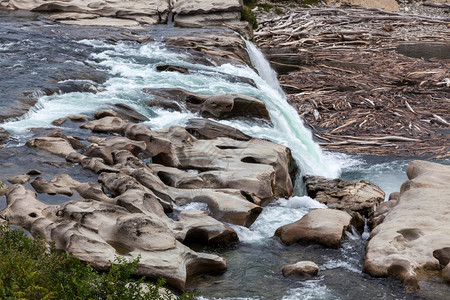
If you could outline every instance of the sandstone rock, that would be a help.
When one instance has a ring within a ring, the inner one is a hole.
[[[113,27],[119,27],[131,29],[142,29],[139,22],[132,20],[124,19],[120,19],[109,17],[86,18],[82,18],[73,20],[70,18],[73,16],[66,17],[66,19],[62,19],[60,14],[55,18],[58,18],[59,23],[70,25],[85,26],[90,26]]]
[[[243,190],[263,200],[271,200],[292,195],[293,188],[290,174],[294,164],[288,148],[264,140],[254,139],[247,141],[238,141],[227,138],[218,138],[214,140],[197,140],[180,127],[172,127],[164,135],[171,143],[173,150],[172,154],[168,155],[171,159],[167,160],[163,157],[153,157],[153,162],[173,167],[203,171],[201,177],[208,182],[208,187],[215,188],[229,188]]]
[[[294,264],[287,265],[283,267],[282,271],[284,276],[287,277],[295,277],[301,279],[310,279],[317,275],[319,270],[319,268],[314,262],[310,261],[301,261]]]
[[[79,162],[82,166],[84,168],[89,169],[98,174],[102,173],[103,172],[110,172],[115,173],[120,172],[120,169],[113,167],[107,165],[102,158],[96,157],[90,157],[82,156]]]
[[[4,143],[5,141],[9,139],[10,135],[9,134],[4,128],[0,127],[0,143]]]
[[[31,147],[36,147],[54,154],[64,157],[68,156],[70,153],[75,152],[74,148],[65,139],[58,137],[40,137],[36,138],[31,138],[26,144]]]
[[[65,139],[66,141],[70,143],[71,146],[75,149],[81,149],[87,146],[84,143],[78,139],[73,137],[74,136],[67,136],[61,132],[60,131],[56,131],[51,133],[46,135],[46,136],[51,137],[57,137]]]
[[[173,10],[175,15],[174,20],[176,26],[187,27],[198,27],[216,25],[221,25],[224,23],[234,23],[239,20],[242,8],[242,1],[236,0],[222,0],[218,1],[196,0],[176,0]]]
[[[165,23],[169,12],[169,0],[164,0],[144,1],[140,0],[126,1],[80,1],[76,0],[56,1],[34,0],[36,1],[24,1],[8,0],[1,4],[6,10],[25,10],[43,12],[59,12],[59,14],[52,19],[68,24],[110,26],[126,27],[139,25],[139,22],[150,24]],[[99,18],[93,18],[99,16]]]
[[[385,193],[377,186],[367,181],[351,182],[340,179],[335,179],[331,180],[318,176],[305,176],[304,179],[308,196],[326,205],[330,208],[343,210],[351,214],[354,219],[353,225],[360,231],[362,231],[364,227],[364,221],[362,216],[369,218],[376,210],[377,205],[384,201]]]
[[[207,187],[207,183],[195,172],[194,173],[185,171],[170,167],[166,167],[162,165],[156,164],[149,164],[148,166],[166,185],[171,186],[176,188],[187,189],[197,189]]]
[[[55,126],[60,126],[64,124],[68,119],[69,118],[61,118],[57,119],[53,121],[52,122],[51,124]]]
[[[178,216],[178,223],[183,224],[182,230],[177,235],[177,239],[185,244],[190,244],[192,243],[212,245],[217,244],[228,244],[235,243],[239,241],[237,234],[234,230],[209,216],[206,212],[194,210],[183,210]]]
[[[342,3],[360,6],[371,8],[377,8],[382,9],[386,11],[399,11],[399,5],[397,1],[393,0],[328,0],[327,3],[330,4],[339,5]]]
[[[131,122],[144,122],[149,120],[149,119],[135,110],[131,107],[125,104],[121,103],[117,103],[113,105],[113,110],[118,113],[120,117]]]
[[[170,65],[159,65],[155,68],[159,71],[177,72],[184,74],[189,74],[189,70],[186,68],[178,66]]]
[[[330,208],[335,208],[343,210],[355,211],[367,216],[375,210],[377,205],[378,204],[384,201],[385,193],[377,186],[366,181],[355,182],[351,182],[340,179],[335,179],[331,180],[318,176],[305,176],[304,180],[306,185],[308,196],[326,205]]]
[[[207,204],[212,216],[216,219],[227,223],[249,227],[256,219],[262,211],[261,207],[251,202],[238,190],[198,189],[187,190],[170,188],[170,193],[176,204],[181,206],[193,202],[198,202]]]
[[[207,119],[199,118],[190,119],[186,125],[186,129],[189,133],[197,138],[202,139],[214,139],[218,137],[226,137],[231,138],[237,140],[247,141],[251,139],[251,137],[243,133],[239,130],[229,126]]]
[[[144,89],[143,91],[153,95],[155,99],[145,102],[150,106],[160,106],[178,109],[183,107],[192,112],[199,113],[204,117],[213,117],[219,119],[227,119],[241,117],[259,118],[270,121],[270,117],[265,105],[263,102],[255,98],[239,94],[207,95],[196,94],[180,89]],[[177,103],[177,105],[172,103]]]
[[[386,216],[398,202],[398,199],[393,198],[389,200],[378,205],[376,211],[372,214],[370,220],[372,229],[373,228],[374,228],[383,222]]]
[[[80,128],[93,130],[91,131],[96,132],[104,132],[119,133],[123,133],[124,127],[130,122],[123,120],[123,119],[119,117],[108,116],[102,118],[98,120],[94,120],[81,125]]]
[[[25,174],[30,175],[38,175],[42,174],[42,171],[41,171],[37,169],[32,169],[30,170]]]
[[[82,115],[72,115],[68,117],[72,122],[84,122],[88,121],[88,118],[86,116]]]
[[[448,283],[450,283],[450,264],[448,264],[442,271],[442,278]]]
[[[79,195],[85,199],[88,199],[95,200],[107,203],[114,203],[114,200],[110,198],[103,192],[102,185],[98,183],[94,182],[89,182],[85,183],[79,183],[79,185],[75,188]]]
[[[433,255],[439,262],[442,267],[443,267],[447,266],[450,262],[450,247],[447,247],[433,251]]]
[[[115,111],[111,109],[106,110],[105,108],[104,110],[100,110],[95,113],[94,116],[95,119],[101,119],[105,117],[119,117],[120,119],[120,115]]]
[[[31,184],[35,190],[39,193],[45,193],[54,195],[57,194],[61,194],[69,196],[73,195],[72,189],[74,189],[80,185],[79,181],[74,180],[67,174],[57,174],[49,181],[41,177],[37,177]]]
[[[211,65],[211,60],[217,64],[221,64],[233,62],[236,63],[241,63],[243,62],[250,66],[250,59],[246,50],[244,41],[232,31],[224,31],[219,34],[213,35],[174,37],[165,37],[164,41],[170,49],[184,49],[182,50],[190,49],[193,56],[192,61],[197,64]]]
[[[326,247],[335,248],[339,248],[341,240],[348,226],[350,225],[351,217],[347,212],[330,209],[317,209],[311,211],[299,220],[295,222],[281,227],[276,230],[275,235],[279,237],[283,243],[290,245],[296,242],[307,244],[314,243],[322,245]]]
[[[138,141],[134,141],[124,137],[112,137],[104,138],[92,137],[87,140],[93,143],[85,152],[84,155],[91,157],[97,157],[102,158],[105,163],[110,165],[114,163],[112,153],[112,151],[117,150],[125,150],[130,151],[133,155],[137,155],[142,152],[146,150],[146,143]]]
[[[400,278],[409,289],[419,289],[418,280],[441,269],[439,258],[445,264],[445,249],[450,248],[450,238],[447,230],[450,225],[450,189],[448,183],[450,179],[450,166],[422,161],[412,161],[407,169],[408,180],[402,186],[398,202],[387,215],[382,223],[373,230],[366,248],[366,256],[363,270],[373,276],[391,276]]]
[[[23,175],[10,176],[12,177],[8,178],[8,182],[12,184],[24,184],[30,180],[30,176],[26,174],[21,174]]]
[[[35,194],[20,185],[13,185],[7,194],[7,207],[0,212],[2,219],[7,220],[12,224],[22,226],[33,235],[39,235],[50,241],[55,241],[56,248],[73,253],[74,256],[84,261],[88,261],[91,265],[100,270],[106,270],[117,255],[129,258],[141,257],[135,274],[155,278],[163,277],[167,279],[168,284],[180,290],[184,290],[187,278],[194,275],[210,272],[218,272],[226,270],[226,263],[224,259],[215,255],[194,252],[176,240],[174,233],[170,230],[165,221],[156,215],[134,214],[116,205],[89,200],[83,201],[71,201],[59,206],[48,206],[37,200]]]

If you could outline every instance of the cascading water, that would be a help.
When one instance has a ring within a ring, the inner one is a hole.
[[[252,63],[266,84],[257,86],[268,95],[265,102],[271,115],[272,122],[277,131],[288,137],[288,145],[292,151],[296,161],[300,163],[301,171],[305,174],[311,174],[334,178],[339,176],[340,169],[339,162],[329,157],[326,158],[317,144],[313,141],[311,132],[305,127],[298,113],[292,106],[287,103],[286,97],[278,81],[276,72],[271,68],[270,64],[261,51],[254,45],[250,41],[246,41],[246,46]]]

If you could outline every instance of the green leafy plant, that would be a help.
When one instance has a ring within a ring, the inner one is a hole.
[[[256,29],[258,26],[258,24],[255,16],[253,12],[250,7],[244,5],[242,10],[241,13],[241,19],[246,21],[251,25],[253,29]]]
[[[130,299],[172,300],[177,299],[181,300],[194,299],[194,294],[184,294],[178,297],[169,292],[159,293],[166,281],[160,279],[156,284],[145,282],[144,278],[136,279],[132,277],[139,262],[139,257],[131,261],[127,261],[121,257],[117,257],[114,263],[108,272],[98,273],[89,265],[82,262],[71,255],[57,250],[53,245],[48,246],[44,240],[40,238],[33,239],[25,235],[23,230],[14,230],[7,226],[0,226],[0,299],[104,299],[112,300],[117,299],[125,300]]]

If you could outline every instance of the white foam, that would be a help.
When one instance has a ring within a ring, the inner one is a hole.
[[[289,290],[289,295],[284,296],[281,300],[300,300],[319,299],[323,300],[328,299],[339,299],[338,297],[334,296],[331,290],[324,284],[319,281],[321,280],[312,280],[299,283],[300,287],[293,289]]]
[[[265,239],[270,238],[274,235],[276,229],[282,226],[296,221],[300,219],[312,209],[315,208],[326,208],[326,206],[309,197],[305,196],[306,197],[292,197],[287,200],[285,199],[281,199],[269,206],[263,208],[262,212],[253,224],[248,228],[235,225],[230,225],[237,233],[241,242],[246,243],[264,243]]]

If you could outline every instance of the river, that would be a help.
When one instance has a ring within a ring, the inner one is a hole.
[[[11,175],[25,172],[37,164],[24,144],[29,138],[51,128],[53,120],[75,114],[89,115],[111,103],[125,103],[150,119],[145,123],[153,129],[166,128],[175,125],[184,125],[194,114],[167,111],[159,108],[149,108],[144,102],[150,96],[142,92],[142,88],[180,88],[202,94],[240,93],[255,97],[265,102],[274,125],[244,120],[219,122],[233,126],[252,136],[268,139],[289,147],[303,174],[310,174],[352,180],[367,180],[379,185],[387,194],[399,190],[401,183],[406,180],[405,169],[410,160],[390,157],[347,155],[322,151],[313,140],[311,132],[304,126],[296,111],[287,102],[274,73],[258,49],[247,41],[247,46],[252,62],[259,74],[249,67],[230,64],[215,66],[195,65],[188,58],[188,54],[169,51],[161,40],[164,35],[193,34],[193,28],[186,31],[166,26],[155,26],[149,33],[156,41],[145,44],[127,41],[111,43],[103,37],[118,34],[121,30],[109,29],[104,32],[71,26],[57,25],[43,21],[43,16],[32,13],[9,13],[0,11],[0,89],[2,96],[0,106],[5,113],[21,103],[30,103],[34,97],[38,100],[27,113],[17,118],[5,119],[1,125],[14,137],[0,153],[1,164],[0,179],[5,180]],[[238,233],[241,242],[237,245],[219,249],[202,248],[196,249],[219,254],[228,260],[228,271],[224,274],[197,277],[188,283],[189,290],[199,290],[202,299],[441,299],[450,294],[450,289],[436,279],[422,283],[421,295],[407,295],[399,282],[388,279],[375,279],[361,272],[364,256],[364,249],[368,234],[350,233],[339,250],[297,245],[286,247],[273,237],[276,228],[299,219],[311,209],[324,206],[304,195],[301,181],[297,180],[294,198],[281,199],[265,207],[262,214],[250,228],[232,226]],[[280,272],[283,265],[302,260],[312,260],[320,266],[319,276],[313,280],[300,282],[284,278]],[[197,70],[188,75],[175,72],[157,72],[156,67],[160,63],[171,64]],[[251,78],[257,86],[227,80],[223,73]],[[92,180],[92,174],[76,166],[72,168],[75,179]],[[39,195],[39,199],[50,204],[59,204],[69,198]],[[49,178],[59,171],[57,166],[40,166]],[[67,125],[66,132],[73,135],[84,134],[75,126]],[[60,92],[47,96],[40,91],[55,87],[60,87]],[[3,196],[0,201],[1,209],[6,205]]]

